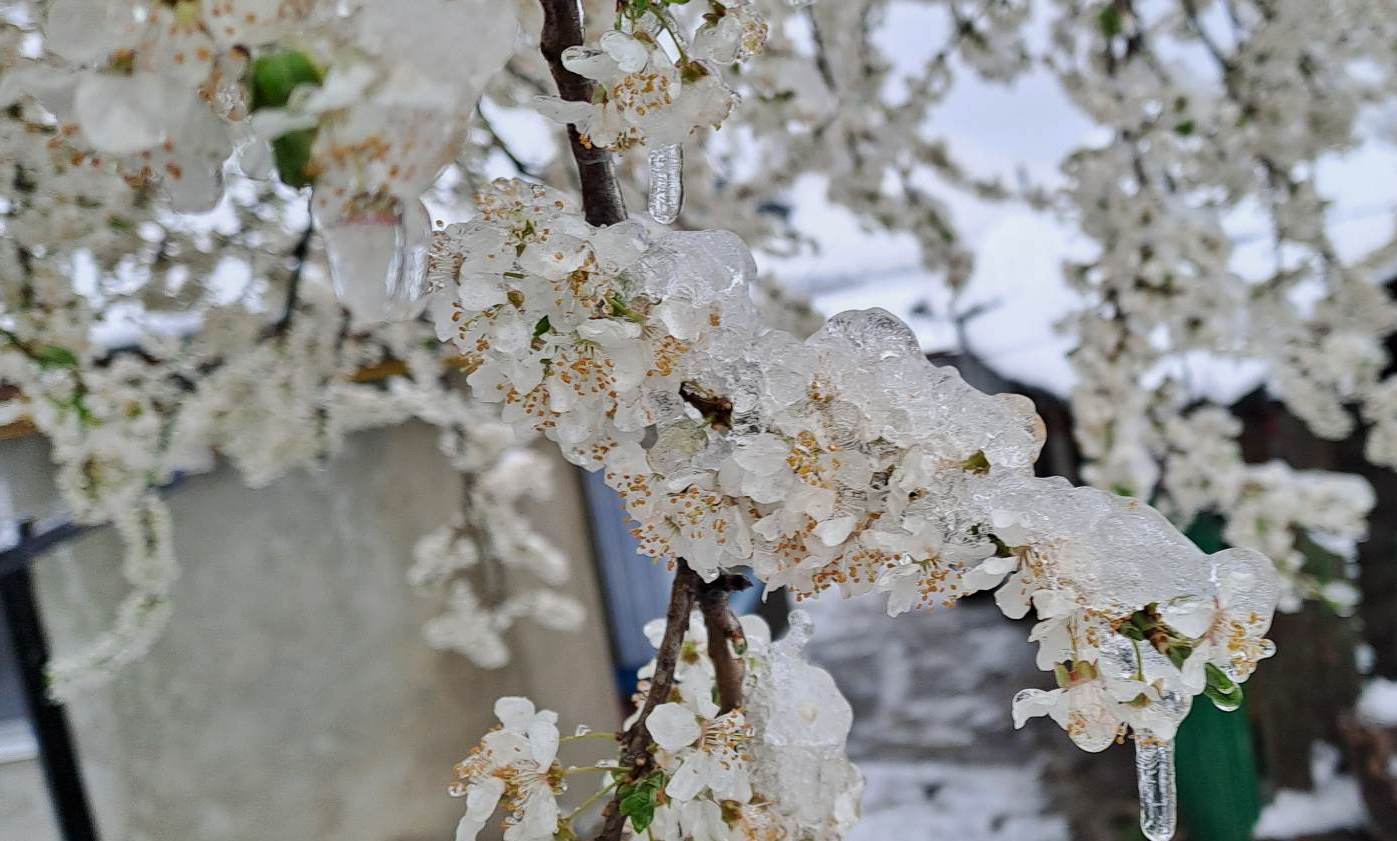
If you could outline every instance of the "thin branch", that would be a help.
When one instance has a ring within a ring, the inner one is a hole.
[[[492,147],[504,154],[520,175],[535,179],[539,177],[535,169],[521,158],[508,144],[495,128],[481,107],[477,106],[476,115],[482,127],[487,133],[490,138]]]
[[[807,6],[804,11],[810,25],[814,47],[815,63],[822,79],[831,94],[838,95],[839,87],[829,61],[827,47],[817,18],[815,14],[813,6]]]
[[[674,675],[691,612],[703,581],[680,558],[666,616],[666,627],[657,653],[655,670],[644,702],[634,724],[621,736],[622,754],[620,768],[628,770],[626,782],[633,782],[646,775],[650,762],[650,737],[645,725],[651,713],[660,702],[668,699],[673,687]],[[627,817],[621,812],[619,792],[608,804],[604,811],[604,825],[596,841],[617,841],[621,838]]]
[[[568,132],[572,153],[578,169],[585,216],[589,223],[599,226],[613,225],[626,220],[627,214],[610,153],[606,150],[584,142],[575,125],[568,125]],[[581,15],[577,0],[539,0],[545,16],[541,34],[540,49],[549,66],[561,97],[567,101],[591,103],[594,85],[589,80],[568,70],[563,64],[562,56],[565,49],[583,44]]]
[[[1191,25],[1201,42],[1217,63],[1224,78],[1226,84],[1233,70],[1232,63],[1220,46],[1213,38],[1204,25],[1194,0],[1182,0],[1182,6]]]
[[[308,219],[306,226],[290,255],[294,263],[288,281],[286,298],[282,314],[272,328],[272,336],[282,336],[290,329],[299,300],[299,291],[309,253],[309,249],[314,229],[314,222]]]
[[[721,713],[726,713],[743,706],[745,669],[742,656],[746,648],[746,640],[738,620],[729,607],[729,593],[747,588],[751,584],[744,576],[726,575],[712,582],[703,584],[698,597],[708,635],[708,652],[714,665]]]

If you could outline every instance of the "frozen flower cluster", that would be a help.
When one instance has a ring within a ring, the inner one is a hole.
[[[635,146],[662,147],[683,143],[696,129],[721,126],[738,98],[722,77],[721,67],[743,61],[763,50],[769,25],[752,0],[729,0],[689,5],[707,7],[695,24],[680,4],[659,0],[628,0],[617,4],[616,26],[602,34],[595,43],[567,48],[561,57],[565,68],[596,83],[592,102],[575,102],[553,97],[540,97],[535,104],[548,118],[576,126],[584,144],[622,151]]]
[[[677,841],[696,839],[731,841],[740,839],[836,841],[856,822],[863,778],[845,756],[845,744],[852,719],[851,709],[827,672],[805,661],[802,651],[810,632],[810,619],[798,610],[787,635],[775,643],[762,619],[743,616],[739,639],[727,644],[745,668],[746,705],[723,712],[715,702],[715,670],[704,620],[695,612],[680,650],[674,688],[667,701],[655,707],[643,724],[654,743],[653,761],[640,779],[629,782],[616,760],[606,758],[586,767],[566,766],[558,760],[559,744],[614,737],[579,727],[576,735],[560,737],[555,713],[537,710],[527,698],[501,698],[495,709],[502,726],[486,734],[468,758],[458,765],[451,793],[466,800],[466,813],[457,829],[457,841],[473,841],[497,811],[503,814],[504,836],[512,841],[539,841],[578,836],[576,825],[587,819],[587,806],[619,789],[619,807],[625,818],[624,837]],[[603,777],[596,795],[566,813],[558,803],[574,778],[599,775]],[[658,647],[664,623],[659,620],[645,630]],[[640,671],[642,691],[656,668],[654,661]]]
[[[1041,664],[1067,686],[1106,693],[1104,657],[1130,653],[1138,670],[1151,669],[1093,720],[1115,736],[1130,724],[1169,739],[1210,666],[1227,682],[1242,681],[1271,649],[1263,638],[1279,593],[1273,565],[1260,552],[1238,548],[1206,556],[1151,508],[1135,500],[1031,474],[1044,434],[1030,401],[1013,395],[988,396],[971,389],[954,371],[929,364],[907,327],[883,310],[841,313],[805,341],[763,325],[748,287],[755,273],[750,254],[736,238],[721,231],[675,232],[651,239],[636,225],[591,228],[559,193],[518,182],[499,182],[479,198],[480,216],[439,232],[430,273],[444,284],[433,305],[439,330],[461,351],[475,396],[503,404],[503,418],[558,442],[572,462],[603,473],[634,519],[643,553],[659,558],[682,558],[705,579],[748,565],[772,588],[786,586],[800,598],[834,587],[847,594],[886,591],[892,613],[1003,585],[997,598],[1011,617],[1037,609]],[[1066,714],[1059,719],[1085,748],[1100,749],[1104,730]],[[1150,644],[1138,645],[1129,628],[1149,615]]]
[[[883,38],[892,22],[909,19],[885,0],[804,6],[757,1],[768,25],[765,47],[725,81],[743,98],[718,135],[700,135],[708,156],[687,156],[686,225],[734,229],[750,244],[778,252],[802,247],[802,235],[781,212],[795,183],[813,173],[828,186],[824,196],[876,230],[908,232],[922,245],[922,262],[956,290],[968,280],[972,265],[942,199],[947,190],[1057,212],[1099,247],[1097,255],[1068,268],[1067,281],[1083,296],[1084,308],[1061,325],[1075,339],[1073,412],[1090,482],[1101,488],[1154,500],[1172,516],[1186,507],[1167,498],[1168,427],[1197,400],[1187,370],[1197,362],[1254,365],[1270,390],[1322,437],[1344,437],[1364,425],[1368,457],[1379,465],[1397,461],[1394,401],[1384,340],[1397,324],[1397,311],[1376,272],[1391,263],[1342,258],[1330,234],[1336,220],[1317,174],[1328,159],[1363,145],[1376,134],[1362,116],[1391,98],[1391,17],[1380,3],[1363,0],[1315,9],[1303,2],[1235,2],[1222,15],[1214,4],[1043,5],[1052,38],[1031,50],[1033,3],[990,3],[970,13],[949,4],[914,19],[944,16],[945,40],[929,43],[921,66],[889,51]],[[949,140],[930,134],[936,112],[966,76],[1005,82],[1041,68],[1102,133],[1064,160],[1065,190],[1050,194],[1023,179],[1016,185],[970,171],[954,157]],[[575,54],[620,66],[623,38],[607,35],[616,57],[598,39]],[[569,119],[618,126],[598,103],[570,103]],[[1267,241],[1267,258],[1254,260],[1241,243],[1249,237]],[[621,170],[639,186],[655,177],[640,165]],[[1236,475],[1240,461],[1217,471]]]
[[[514,51],[518,35],[514,3],[456,0],[321,2],[317,0],[184,0],[169,2],[121,0],[60,0],[21,11],[35,19],[38,49],[16,55],[0,86],[0,107],[33,100],[46,110],[51,131],[74,149],[72,164],[113,171],[136,187],[159,188],[176,211],[203,211],[215,208],[223,194],[224,167],[236,150],[241,171],[258,178],[276,172],[281,182],[294,187],[314,186],[313,212],[324,239],[336,288],[359,320],[368,323],[386,316],[411,317],[424,289],[424,259],[431,228],[421,197],[455,155],[484,85]],[[459,49],[469,36],[472,48]]]

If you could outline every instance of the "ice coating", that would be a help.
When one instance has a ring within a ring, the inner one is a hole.
[[[1161,741],[1143,733],[1136,733],[1136,764],[1140,803],[1140,825],[1145,837],[1151,841],[1168,841],[1173,838],[1177,825],[1177,802],[1175,778],[1174,745],[1172,741]]]
[[[753,614],[740,617],[741,629],[747,644],[740,656],[744,670],[743,705],[724,713],[715,702],[715,668],[709,654],[707,626],[700,612],[694,610],[685,633],[684,655],[676,666],[670,700],[657,706],[645,723],[657,746],[654,765],[671,779],[665,790],[668,800],[656,810],[655,823],[672,831],[656,830],[655,837],[676,838],[682,835],[674,824],[703,810],[720,814],[732,837],[836,841],[845,837],[858,819],[863,782],[860,772],[846,757],[846,742],[852,721],[852,709],[826,671],[805,661],[803,652],[813,625],[803,610],[791,613],[789,633],[774,644],[766,622]],[[667,625],[662,618],[646,625],[646,638],[658,646]],[[706,762],[697,754],[726,745],[733,747],[718,763]],[[642,685],[656,673],[654,659],[637,672]],[[697,777],[689,768],[695,764],[705,767]],[[650,837],[629,831],[625,838]],[[700,785],[688,784],[701,776]]]
[[[421,313],[427,288],[427,255],[431,240],[430,221],[425,207],[418,199],[404,204],[389,202],[383,207],[369,207],[338,214],[317,216],[328,257],[335,294],[359,323],[411,320]]]
[[[684,196],[683,177],[683,148],[681,144],[669,144],[650,150],[648,157],[649,187],[648,192],[648,211],[652,219],[662,224],[672,224],[682,210]]]
[[[806,340],[765,326],[748,290],[757,270],[739,238],[723,231],[672,232],[653,238],[635,224],[592,229],[560,193],[518,182],[498,182],[480,198],[481,217],[437,233],[428,275],[443,288],[432,306],[441,335],[456,342],[477,397],[502,403],[505,420],[556,440],[571,461],[597,471],[623,498],[644,555],[683,558],[704,578],[748,565],[772,588],[786,586],[799,598],[835,587],[850,596],[875,590],[887,594],[890,613],[952,601],[967,593],[992,588],[1003,611],[1014,618],[1036,610],[1040,666],[1058,676],[1058,688],[1015,699],[1015,718],[1051,715],[1085,749],[1100,749],[1131,728],[1170,736],[1211,667],[1242,681],[1271,650],[1264,638],[1278,594],[1275,569],[1262,554],[1242,548],[1205,555],[1155,510],[1135,500],[1031,473],[1045,434],[1030,401],[1017,395],[986,395],[967,385],[956,371],[929,363],[908,327],[881,308],[840,313]]]
[[[789,631],[781,640],[771,645],[768,657],[756,659],[747,680],[747,713],[756,737],[751,745],[754,788],[786,807],[788,818],[800,828],[800,837],[820,837],[831,826],[847,829],[856,818],[862,782],[859,772],[845,757],[846,743],[852,723],[852,709],[827,671],[804,660],[804,649],[813,625],[804,610],[791,613]]]

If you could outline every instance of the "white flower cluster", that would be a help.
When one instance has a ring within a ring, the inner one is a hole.
[[[561,57],[565,68],[597,83],[593,102],[573,102],[553,97],[538,97],[535,105],[550,119],[576,126],[584,144],[617,150],[638,146],[661,147],[683,143],[696,129],[721,126],[738,99],[722,77],[721,67],[743,61],[763,50],[769,25],[751,0],[727,0],[691,5],[707,7],[696,26],[681,25],[674,12],[687,18],[681,5],[659,0],[627,0],[617,4],[616,27],[605,31],[594,44],[567,48]]]
[[[789,634],[774,643],[762,619],[744,616],[734,655],[745,666],[746,705],[723,713],[714,701],[716,678],[703,619],[695,612],[681,650],[671,700],[656,706],[644,723],[657,748],[649,771],[639,781],[628,783],[610,758],[585,768],[565,767],[556,759],[560,743],[589,738],[612,738],[580,728],[577,736],[559,738],[555,713],[537,710],[526,698],[502,698],[495,707],[502,726],[486,735],[471,756],[457,766],[452,794],[466,799],[466,813],[457,830],[457,841],[473,841],[497,809],[504,812],[504,837],[510,841],[550,841],[558,837],[577,837],[572,824],[584,810],[563,814],[556,801],[571,777],[601,771],[607,778],[597,794],[605,795],[624,785],[619,806],[626,818],[625,837],[665,840],[735,841],[739,839],[833,841],[844,837],[857,819],[863,780],[844,752],[853,713],[828,673],[804,660],[802,651],[810,633],[810,618],[797,610]],[[657,647],[664,627],[659,620],[645,629]],[[655,668],[654,661],[640,671],[642,691]]]
[[[1135,683],[1140,691],[1107,706],[1113,738],[1128,723],[1168,738],[1194,695],[1206,690],[1197,678],[1210,665],[1219,683],[1243,680],[1270,650],[1263,640],[1279,590],[1272,563],[1252,549],[1203,554],[1157,512],[1134,500],[1031,475],[1043,431],[1029,401],[1015,395],[985,396],[925,359],[907,327],[883,310],[841,313],[806,341],[764,326],[748,290],[755,268],[742,242],[722,231],[675,232],[650,240],[636,224],[593,229],[558,192],[519,182],[500,182],[478,199],[479,217],[438,233],[430,273],[445,285],[433,305],[438,327],[460,350],[476,397],[502,403],[505,420],[555,439],[573,462],[600,471],[626,502],[644,553],[659,558],[681,557],[708,581],[724,570],[750,565],[769,587],[787,586],[799,597],[837,586],[847,594],[886,590],[893,613],[1006,583],[998,598],[1010,616],[1038,609],[1041,665],[1070,685],[1105,691],[1102,658],[1124,645],[1141,670],[1158,655],[1168,666]],[[1110,742],[1064,718],[1079,744],[1096,750]],[[1151,631],[1151,645],[1137,646],[1131,622]]]
[[[1221,537],[1229,544],[1257,549],[1273,559],[1281,576],[1282,588],[1279,608],[1285,611],[1299,610],[1303,599],[1319,599],[1346,613],[1355,606],[1359,593],[1345,575],[1344,562],[1356,556],[1356,545],[1367,536],[1367,517],[1375,503],[1374,490],[1363,477],[1316,470],[1297,471],[1280,461],[1245,465],[1235,440],[1240,423],[1223,409],[1206,407],[1170,420],[1165,431],[1170,448],[1162,481],[1176,522],[1192,522],[1198,514],[1211,512],[1226,514]]]
[[[419,539],[414,551],[415,562],[408,574],[410,582],[427,592],[447,590],[448,612],[429,621],[424,629],[427,641],[435,648],[457,651],[482,668],[500,668],[511,660],[504,633],[521,618],[528,618],[545,627],[561,631],[576,630],[585,619],[581,603],[557,590],[570,578],[568,560],[520,515],[521,503],[547,497],[553,486],[551,465],[538,453],[513,446],[514,433],[476,405],[465,402],[457,392],[449,392],[444,402],[458,402],[463,415],[475,421],[454,428],[469,431],[463,443],[480,452],[456,468],[463,472],[464,498],[460,519]],[[505,577],[511,569],[526,571],[548,586],[511,593]]]
[[[1286,584],[1281,605],[1293,610],[1305,596],[1349,608],[1358,594],[1346,580],[1315,575],[1307,557],[1332,551],[1351,556],[1373,502],[1372,492],[1360,478],[1291,469],[1283,464],[1245,465],[1235,441],[1241,425],[1219,410],[1189,411],[1188,368],[1196,359],[1261,363],[1269,390],[1321,437],[1342,438],[1355,430],[1354,406],[1368,424],[1368,458],[1393,465],[1391,386],[1381,378],[1388,361],[1383,338],[1397,327],[1397,306],[1379,283],[1340,260],[1329,233],[1332,220],[1316,184],[1316,167],[1324,156],[1360,143],[1359,106],[1392,82],[1391,21],[1375,4],[1237,3],[1224,16],[1205,16],[1201,6],[1065,10],[1053,26],[1058,52],[1051,65],[1079,109],[1112,133],[1108,143],[1080,150],[1065,166],[1073,217],[1101,251],[1067,274],[1087,305],[1064,325],[1080,342],[1071,359],[1079,377],[1071,405],[1091,484],[1149,497],[1158,492],[1161,506],[1182,526],[1204,511],[1225,518],[1224,540],[1263,551],[1276,560]],[[1271,269],[1243,274],[1228,223],[1245,213],[1259,215],[1274,245]],[[1200,75],[1166,57],[1191,48],[1216,68],[1217,78]]]
[[[242,169],[254,178],[268,175],[274,164],[282,181],[295,187],[315,185],[313,206],[339,293],[363,322],[411,315],[424,289],[423,261],[431,227],[420,198],[454,156],[483,86],[513,53],[518,36],[514,4],[472,0],[366,0],[333,3],[311,0],[57,0],[42,7],[40,54],[15,62],[0,83],[0,108],[32,97],[49,112],[54,130],[76,149],[75,161],[113,169],[136,186],[159,185],[177,211],[211,210],[223,195],[223,166],[237,148]]]
[[[170,539],[176,526],[158,492],[182,474],[209,469],[215,451],[256,487],[299,467],[314,467],[340,450],[348,433],[418,418],[440,429],[442,453],[475,489],[463,497],[462,528],[484,517],[492,527],[465,557],[470,538],[431,559],[430,542],[419,553],[412,583],[447,609],[425,628],[431,643],[499,666],[508,657],[500,632],[525,616],[556,628],[576,627],[581,605],[557,590],[567,576],[567,563],[527,521],[520,507],[546,482],[522,487],[516,469],[547,475],[525,444],[488,409],[466,401],[442,377],[448,366],[427,327],[348,324],[327,292],[303,210],[288,192],[231,173],[225,189],[222,159],[241,144],[245,170],[271,140],[285,164],[284,132],[312,132],[307,151],[326,178],[316,194],[322,209],[335,196],[356,191],[420,193],[446,160],[411,134],[425,126],[454,137],[474,105],[474,91],[514,43],[513,11],[491,15],[484,26],[463,18],[473,2],[449,3],[450,28],[427,6],[228,1],[178,3],[61,0],[38,8],[17,4],[0,21],[0,421],[30,426],[49,439],[61,498],[82,523],[113,523],[124,544],[123,572],[132,590],[118,608],[113,627],[83,650],[61,654],[51,666],[55,694],[66,696],[107,678],[154,643],[170,612],[178,569]],[[461,28],[492,34],[491,47],[448,63]],[[361,315],[384,310],[382,278],[350,299]],[[331,142],[377,124],[391,139],[371,132],[363,135],[360,158]],[[171,215],[169,209],[204,208],[225,197],[214,221]],[[543,584],[514,594],[528,579],[497,582],[502,567],[528,572]],[[431,32],[432,39],[383,17],[394,9]],[[249,276],[241,288],[223,275],[231,267]],[[329,83],[343,76],[359,80],[351,93]],[[288,94],[278,107],[267,103],[268,90]],[[420,106],[417,127],[400,110]],[[450,69],[414,83],[412,73]],[[334,231],[317,241],[334,251]]]

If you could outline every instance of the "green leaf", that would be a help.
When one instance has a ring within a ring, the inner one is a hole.
[[[293,187],[313,186],[314,178],[308,171],[312,149],[318,131],[317,127],[301,130],[290,132],[275,139],[272,143],[274,159],[279,176],[284,183]]]
[[[1098,15],[1098,21],[1104,36],[1108,39],[1120,34],[1123,29],[1123,22],[1120,12],[1114,4],[1108,4],[1102,8]]]
[[[1195,123],[1191,118],[1180,122],[1174,126],[1174,132],[1181,136],[1189,136],[1195,131]]]
[[[551,330],[551,324],[548,316],[545,315],[537,322],[533,331],[534,338],[540,337],[547,333]]]
[[[39,349],[36,353],[36,360],[42,367],[76,367],[79,363],[78,357],[69,349],[55,345],[48,345]]]
[[[962,462],[961,467],[965,471],[981,475],[989,473],[991,466],[986,454],[981,450],[974,453]]]
[[[293,90],[300,85],[319,86],[323,81],[323,73],[306,54],[295,50],[287,50],[262,56],[253,61],[248,78],[251,97],[250,107],[254,111],[264,108],[282,107],[286,105]]]
[[[664,772],[656,770],[639,782],[620,786],[618,790],[620,801],[620,812],[630,819],[636,833],[643,833],[653,822],[655,809],[659,805],[660,795],[668,781]]]
[[[630,819],[635,832],[640,833],[644,832],[653,821],[655,806],[648,790],[640,789],[623,798],[620,803],[620,812]]]
[[[1236,710],[1241,706],[1244,699],[1244,691],[1214,664],[1205,664],[1206,684],[1204,693],[1219,709],[1229,712]]]

